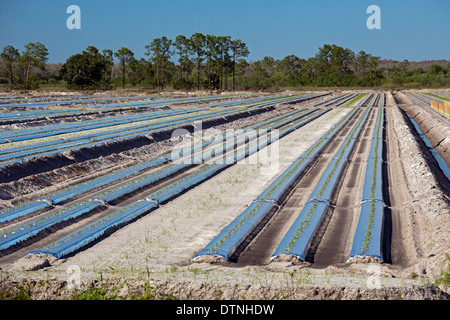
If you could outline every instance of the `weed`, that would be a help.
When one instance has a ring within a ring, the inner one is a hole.
[[[148,281],[146,282],[145,282],[143,286],[144,292],[141,296],[136,297],[135,300],[178,300],[178,299],[174,294],[168,293],[170,294],[160,292],[157,288],[153,287]]]
[[[31,295],[31,290],[30,286],[26,287],[20,284],[17,283],[13,285],[17,290],[18,292],[7,291],[1,292],[0,293],[0,300],[32,300]]]
[[[440,274],[435,280],[435,284],[438,286],[443,286],[446,290],[449,286],[450,288],[450,255],[446,253],[445,255],[446,259],[449,263],[447,267],[447,270],[442,270]]]

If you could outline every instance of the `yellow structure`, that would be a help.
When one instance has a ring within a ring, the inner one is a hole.
[[[445,101],[444,104],[437,102],[439,101],[431,100],[431,108],[432,108],[438,111],[446,116],[450,118],[450,101]]]

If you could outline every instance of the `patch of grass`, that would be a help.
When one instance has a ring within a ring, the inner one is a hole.
[[[175,295],[171,293],[167,293],[163,292],[162,287],[156,287],[152,285],[147,281],[142,285],[141,290],[138,290],[139,294],[135,295],[137,292],[129,294],[126,296],[121,296],[119,292],[123,286],[123,284],[116,287],[109,288],[105,283],[101,282],[97,285],[93,284],[84,288],[84,289],[74,293],[71,299],[78,300],[121,300],[126,299],[131,297],[134,300],[174,300],[178,299]],[[27,297],[26,292],[24,290],[25,296],[21,295],[22,296],[16,298],[22,299]]]
[[[100,287],[89,286],[74,295],[73,299],[78,300],[117,300],[118,296],[117,291],[117,289],[108,289],[104,287],[100,286]]]
[[[425,94],[430,96],[433,97],[443,100],[450,101],[450,99],[445,97],[430,93],[425,93]]]
[[[31,289],[29,285],[27,289],[26,287],[18,283],[17,283],[12,286],[16,290],[8,288],[7,289],[3,288],[0,292],[0,300],[32,300],[31,297]]]
[[[367,95],[365,94],[360,94],[345,104],[345,106],[349,106],[355,103],[360,100],[365,96]]]
[[[133,299],[138,300],[178,300],[178,298],[174,295],[170,293],[165,293],[159,292],[156,288],[152,286],[147,282],[143,285],[143,290],[144,290],[143,294]]]
[[[435,284],[438,286],[442,286],[446,289],[450,287],[450,256],[449,254],[445,254],[445,256],[447,260],[449,263],[447,267],[447,270],[442,270],[440,274],[435,280]]]
[[[261,102],[270,102],[283,99],[288,98],[286,96],[280,97],[264,100],[258,101]],[[241,107],[254,104],[256,102],[249,102],[251,103],[246,103],[238,105],[236,105]],[[300,97],[304,95],[305,94],[300,94],[302,95],[293,95],[290,97]]]
[[[77,300],[118,300],[118,288],[108,289],[102,282],[97,286],[93,285],[91,286],[87,286],[82,290],[78,291],[73,295],[72,299]]]

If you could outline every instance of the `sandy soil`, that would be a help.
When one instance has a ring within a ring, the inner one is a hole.
[[[94,294],[103,299],[137,299],[166,300],[180,299],[185,300],[223,300],[227,301],[240,300],[449,300],[450,296],[433,285],[423,286],[400,285],[393,287],[375,287],[379,283],[383,284],[383,280],[373,281],[374,285],[366,285],[368,277],[353,278],[352,286],[347,280],[343,286],[343,278],[333,277],[329,274],[319,275],[310,272],[291,270],[276,279],[265,277],[260,274],[252,274],[252,270],[247,271],[248,275],[254,277],[247,282],[234,282],[232,278],[228,284],[213,277],[212,271],[205,271],[212,276],[200,280],[198,274],[206,272],[199,269],[189,271],[189,280],[179,280],[172,276],[178,269],[168,271],[166,280],[159,280],[153,279],[153,273],[131,277],[111,276],[105,275],[94,280],[82,281],[80,285],[76,282],[65,282],[55,279],[49,279],[42,281],[36,278],[19,281],[11,279],[3,279],[0,283],[0,292],[5,299],[29,298],[35,300],[58,300],[79,299],[84,295]],[[289,306],[294,309],[298,306]]]
[[[450,119],[429,107],[415,102],[408,96],[401,92],[399,95],[403,103],[399,105],[402,110],[418,124],[421,130],[430,141],[434,149],[438,151],[441,156],[446,162],[448,167],[450,167]]]
[[[401,192],[396,192],[395,203],[392,208],[399,215],[400,228],[405,257],[400,259],[416,273],[437,275],[445,264],[445,253],[450,251],[449,233],[450,227],[450,213],[449,182],[434,166],[429,151],[424,148],[419,138],[411,133],[411,129],[406,123],[406,118],[397,105],[387,109],[388,113],[388,122],[391,121],[392,134],[389,138],[389,144],[392,151],[390,161],[391,180],[394,184],[393,189],[400,188]]]

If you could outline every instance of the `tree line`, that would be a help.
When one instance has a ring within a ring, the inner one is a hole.
[[[117,58],[117,66],[119,70],[122,89],[128,80],[134,86],[146,81],[150,85],[162,90],[166,88],[169,82],[173,88],[182,89],[202,88],[227,90],[227,89],[235,89],[235,76],[237,59],[247,56],[249,52],[246,44],[239,39],[234,40],[229,36],[204,35],[200,33],[196,33],[189,37],[180,34],[173,40],[166,37],[156,38],[149,44],[145,46],[147,59],[136,59],[133,52],[129,48],[123,47],[115,52],[107,48],[101,52],[96,48],[91,46],[81,53],[71,56],[62,67],[60,73],[61,78],[67,82],[69,88],[79,89],[92,88],[110,89],[112,79],[112,70],[114,66],[114,58]],[[232,73],[232,83],[230,88],[227,79]],[[178,64],[173,62],[171,58],[177,58]]]
[[[279,60],[267,56],[262,59],[248,62],[245,58],[250,54],[247,44],[240,39],[233,39],[229,36],[219,36],[197,33],[188,37],[179,35],[172,39],[166,37],[156,38],[145,47],[145,58],[137,59],[129,48],[123,47],[116,51],[105,49],[101,51],[92,45],[88,47],[80,53],[70,56],[63,65],[46,64],[48,51],[42,43],[28,43],[22,53],[11,46],[5,46],[1,55],[1,65],[0,83],[8,84],[8,88],[31,89],[43,82],[63,85],[70,89],[100,89],[105,90],[130,87],[163,90],[168,88],[188,90],[200,89],[219,90],[250,90],[315,87],[448,87],[450,75],[450,62],[445,66],[433,64],[427,68],[411,67],[407,60],[392,63],[387,67],[379,67],[381,58],[362,51],[356,53],[349,49],[333,44],[324,44],[313,57],[306,59],[291,55]]]
[[[3,52],[0,55],[3,67],[3,71],[7,76],[10,90],[12,90],[13,84],[20,82],[25,90],[30,88],[30,80],[32,77],[31,70],[32,66],[41,69],[45,69],[45,66],[48,59],[48,50],[42,43],[38,42],[36,43],[30,43],[25,46],[25,50],[20,54],[19,50],[10,45],[3,48]],[[18,72],[21,76],[18,80],[16,75]]]

